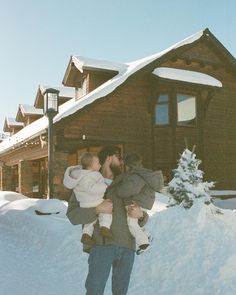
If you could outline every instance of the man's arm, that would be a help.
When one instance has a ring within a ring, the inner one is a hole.
[[[109,200],[104,200],[101,204],[96,207],[90,208],[80,208],[79,203],[76,199],[76,198],[73,191],[70,199],[68,203],[68,207],[67,212],[66,214],[71,223],[75,225],[91,223],[97,219],[97,214],[102,213],[112,213],[112,202]]]

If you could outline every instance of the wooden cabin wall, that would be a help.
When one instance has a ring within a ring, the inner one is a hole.
[[[83,135],[85,135],[85,140],[84,144],[86,144],[86,140],[90,146],[95,142],[102,142],[107,141],[121,143],[125,143],[124,148],[125,153],[133,151],[140,152],[144,157],[144,164],[150,167],[152,165],[151,134],[151,114],[147,112],[148,106],[148,100],[150,93],[149,81],[147,77],[141,77],[137,79],[130,79],[109,96],[94,103],[90,107],[68,121],[64,127],[63,125],[65,140],[72,139],[82,139]]]
[[[206,177],[216,181],[219,179],[217,183],[217,188],[228,189],[236,189],[236,75],[228,74],[227,71],[223,71],[218,74],[219,78],[223,83],[223,89],[219,92],[215,93],[214,97],[209,106],[206,119],[204,133],[205,140],[204,154]]]
[[[88,76],[88,92],[90,92],[98,87],[110,79],[115,75],[114,73],[110,73],[94,71],[89,71]]]
[[[206,117],[202,119],[202,141],[196,129],[177,128],[176,138],[177,146],[176,151],[178,155],[178,147],[183,146],[183,136],[187,136],[190,142],[189,146],[196,144],[196,151],[197,157],[203,161],[199,168],[203,170],[205,174],[205,179],[209,181],[216,181],[216,189],[236,189],[236,181],[234,175],[236,175],[236,97],[236,73],[219,53],[212,49],[203,42],[198,44],[175,59],[165,62],[162,66],[170,67],[201,72],[212,76],[221,81],[224,87],[213,90],[211,101],[206,111]],[[170,150],[168,155],[172,156]]]

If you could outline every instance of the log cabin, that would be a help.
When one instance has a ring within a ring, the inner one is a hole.
[[[64,172],[67,166],[77,164],[80,156],[85,151],[98,152],[103,145],[112,144],[120,146],[124,154],[133,151],[139,152],[143,157],[145,166],[154,169],[161,169],[168,182],[172,177],[172,170],[176,167],[179,156],[185,147],[187,141],[189,147],[196,145],[195,151],[198,158],[202,160],[201,168],[205,173],[205,179],[209,181],[216,181],[216,189],[236,189],[236,135],[236,60],[217,38],[211,33],[209,29],[205,29],[189,37],[160,52],[130,63],[119,63],[93,59],[80,56],[71,56],[63,78],[63,85],[74,89],[74,97],[60,105],[59,112],[54,118],[54,136],[53,140],[54,156],[54,170],[53,174],[54,196],[61,199],[67,199],[70,192],[64,188],[62,182]],[[48,152],[47,147],[47,135],[48,121],[46,117],[42,117],[0,143],[1,179],[0,185],[2,190],[16,190],[28,196],[43,197],[47,196],[47,186],[46,181]]]
[[[24,123],[23,122],[19,122],[15,120],[17,119],[10,117],[6,117],[5,120],[3,130],[6,133],[10,133],[8,134],[12,135],[16,133],[21,130],[24,126]]]

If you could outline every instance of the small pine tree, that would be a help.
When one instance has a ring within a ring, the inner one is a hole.
[[[210,198],[209,189],[214,186],[214,182],[203,182],[203,171],[199,170],[198,167],[201,162],[201,160],[196,159],[196,155],[186,148],[178,161],[178,168],[173,170],[174,174],[174,178],[169,182],[169,191],[171,195],[171,206],[175,205],[182,204],[184,208],[190,208],[193,204],[195,199],[200,198],[206,203],[210,203]]]

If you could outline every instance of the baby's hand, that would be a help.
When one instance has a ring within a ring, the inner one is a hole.
[[[128,207],[128,214],[130,217],[138,219],[143,218],[143,212],[140,206],[139,206],[135,203],[134,203]]]

